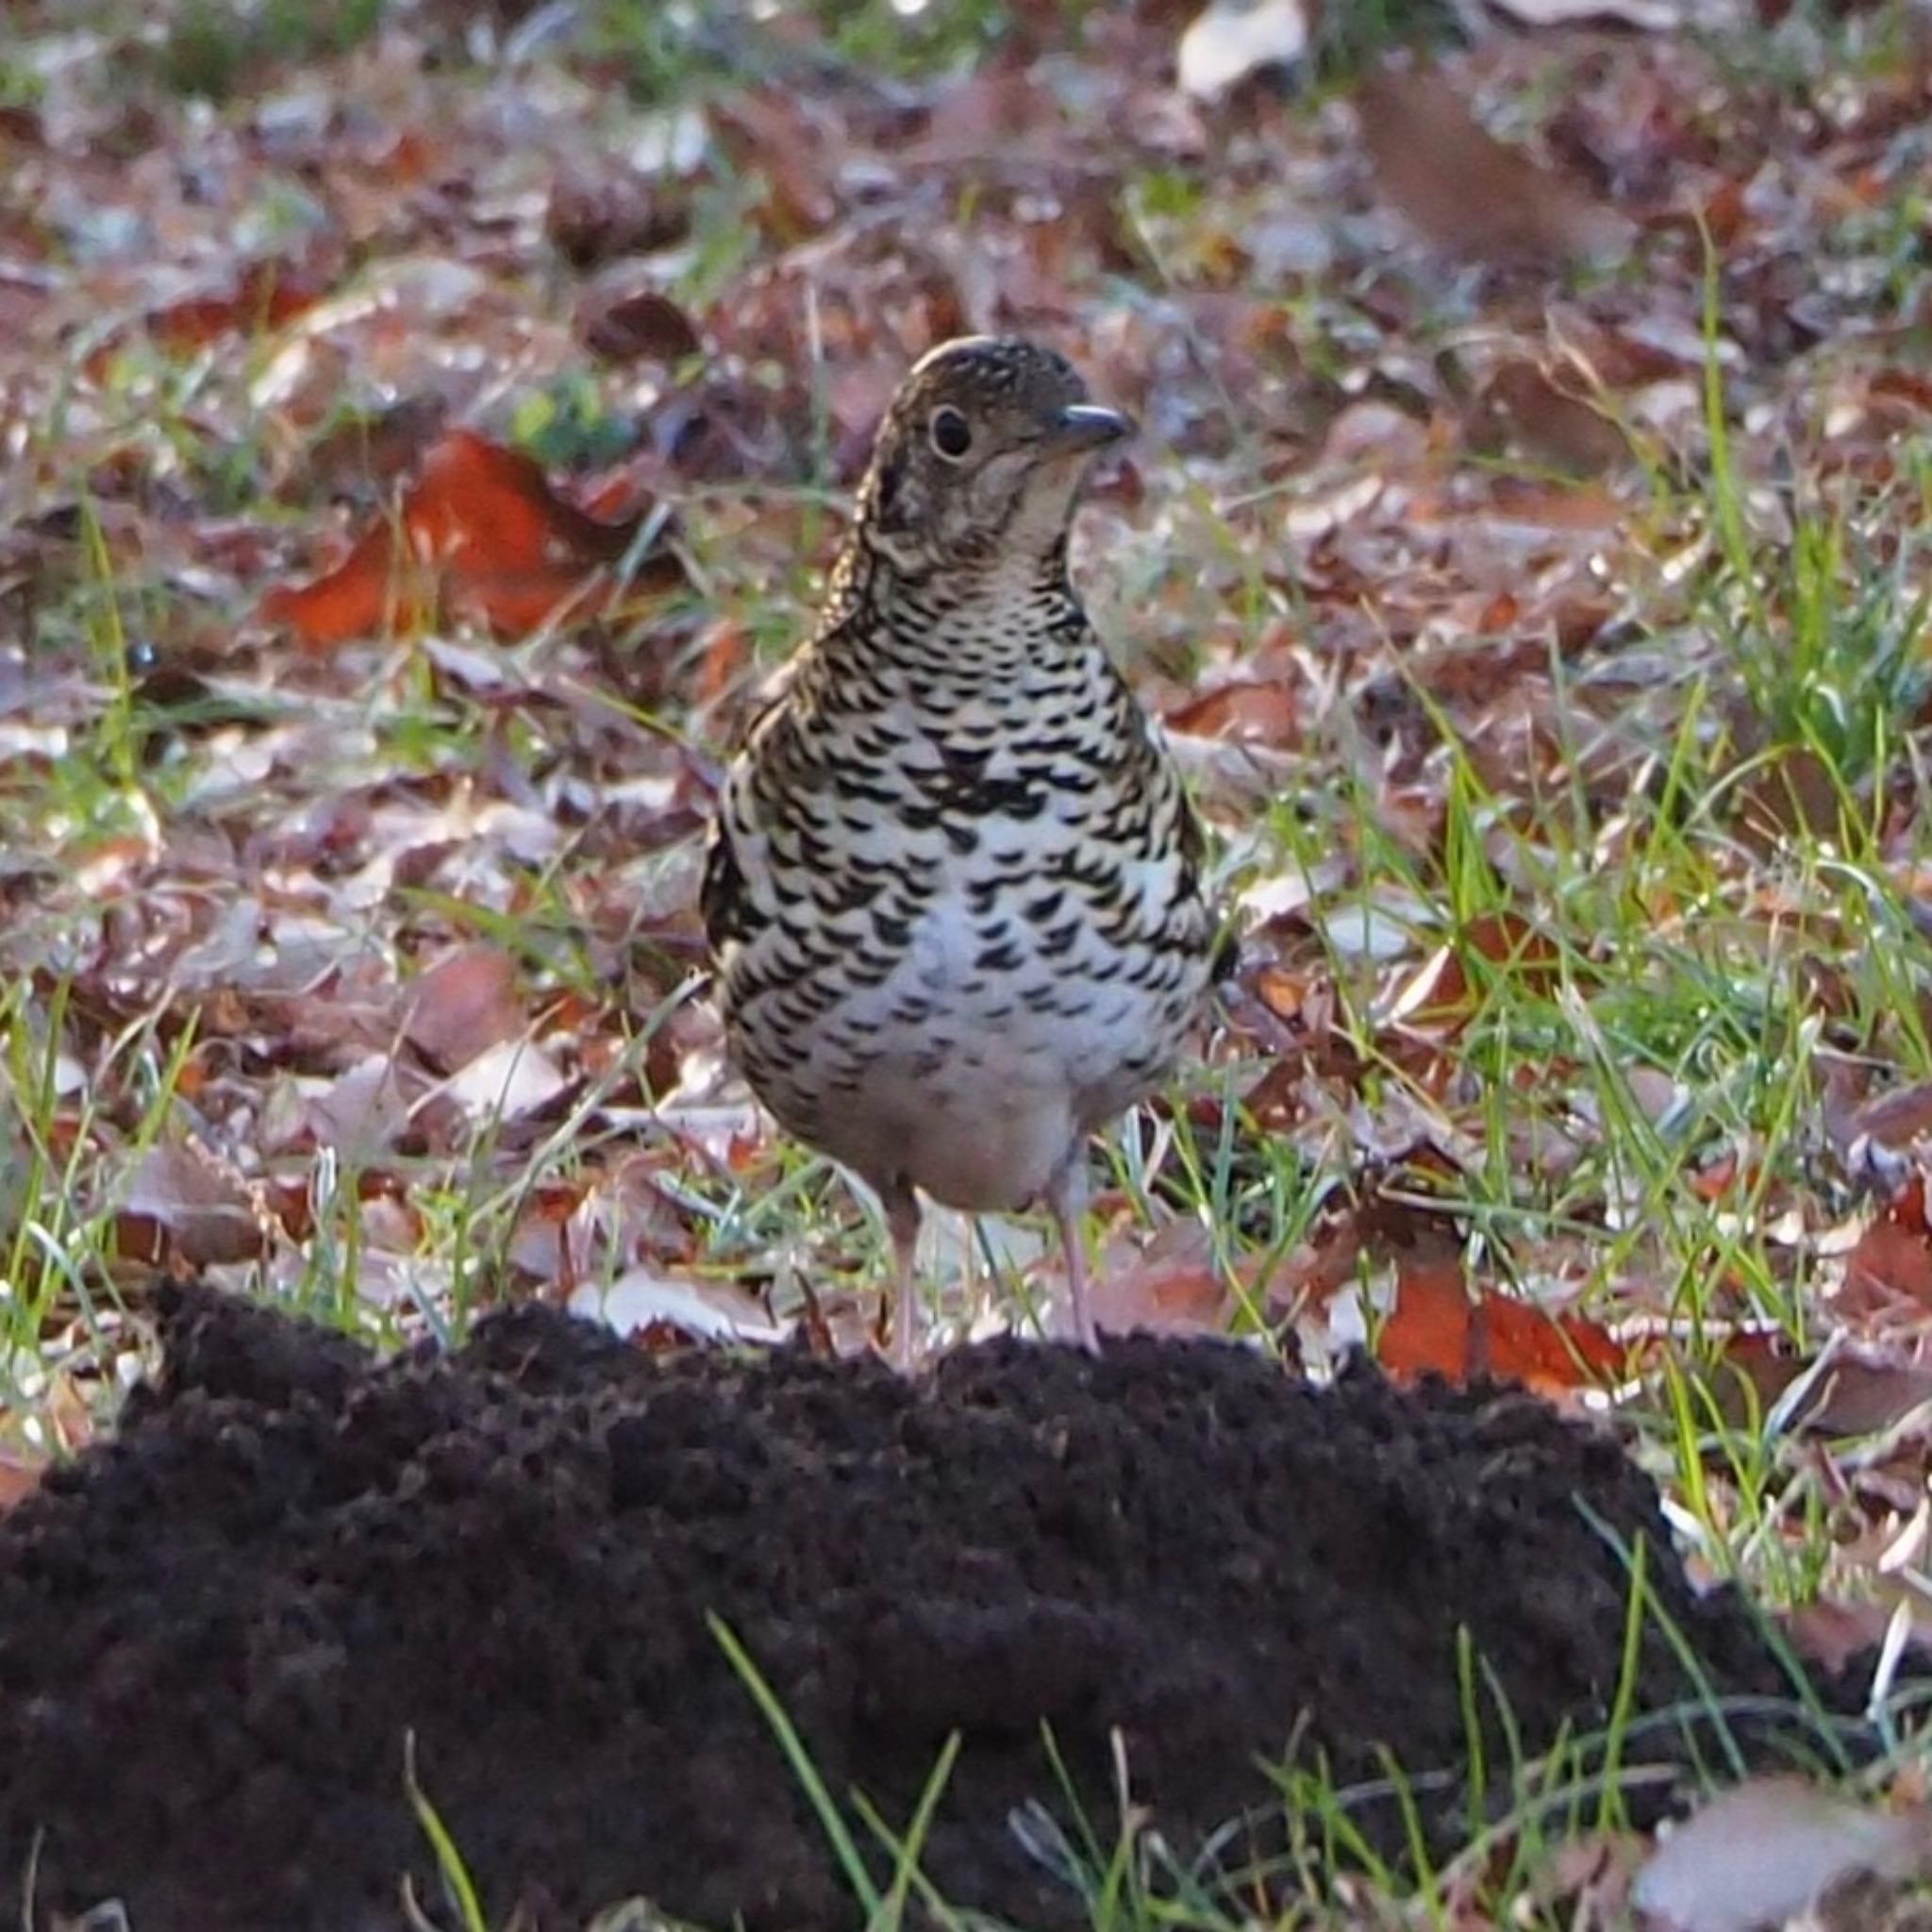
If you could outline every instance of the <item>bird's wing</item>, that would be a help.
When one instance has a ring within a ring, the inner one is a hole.
[[[699,901],[707,940],[715,961],[727,946],[742,942],[750,936],[752,905],[746,879],[723,808],[713,817],[705,846]]]

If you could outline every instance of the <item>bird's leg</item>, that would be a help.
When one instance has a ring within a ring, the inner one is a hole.
[[[1099,1336],[1089,1303],[1088,1271],[1082,1221],[1087,1196],[1086,1151],[1082,1144],[1056,1175],[1047,1189],[1047,1203],[1056,1221],[1065,1257],[1075,1341],[1088,1354],[1099,1354]]]
[[[911,1375],[917,1365],[920,1344],[920,1314],[916,1277],[916,1259],[922,1215],[916,1191],[903,1177],[879,1187],[894,1257],[894,1297],[889,1357],[901,1374]]]

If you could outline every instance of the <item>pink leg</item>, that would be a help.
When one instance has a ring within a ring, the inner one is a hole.
[[[889,1359],[900,1374],[910,1376],[917,1367],[920,1351],[920,1312],[916,1277],[916,1259],[922,1210],[913,1189],[902,1182],[880,1190],[894,1256],[894,1295]]]
[[[1058,1174],[1047,1190],[1048,1204],[1056,1221],[1065,1256],[1075,1342],[1090,1354],[1099,1354],[1099,1336],[1089,1303],[1087,1264],[1082,1220],[1087,1192],[1085,1151],[1083,1146]]]

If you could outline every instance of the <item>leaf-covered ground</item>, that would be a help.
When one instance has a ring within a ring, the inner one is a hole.
[[[1400,1373],[1502,1371],[1613,1417],[1665,1488],[1694,1568],[1744,1579],[1828,1656],[1890,1634],[1887,1670],[1927,1607],[1932,931],[1926,517],[1932,495],[1932,36],[1913,6],[1632,9],[1648,30],[1429,8],[1331,8],[1297,64],[1202,96],[1175,83],[1189,7],[583,7],[44,5],[13,8],[0,74],[0,1329],[8,1487],[100,1428],[149,1348],[143,1296],[158,1263],[389,1340],[545,1295],[667,1342],[693,1333],[860,1348],[878,1311],[882,1235],[839,1177],[774,1135],[722,1068],[694,909],[697,843],[722,756],[804,624],[877,413],[910,358],[967,328],[1038,334],[1142,425],[1082,516],[1075,566],[1096,615],[1174,741],[1216,839],[1215,878],[1241,947],[1224,1014],[1166,1102],[1113,1137],[1093,1224],[1103,1324],[1257,1334],[1316,1373],[1364,1340]],[[1045,1322],[1060,1283],[1038,1229],[941,1224],[928,1270],[941,1336]]]

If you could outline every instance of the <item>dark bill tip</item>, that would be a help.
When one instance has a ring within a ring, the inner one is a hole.
[[[1068,452],[1096,451],[1124,440],[1135,431],[1132,420],[1119,411],[1093,404],[1074,404],[1062,408],[1050,437],[1056,449]]]

